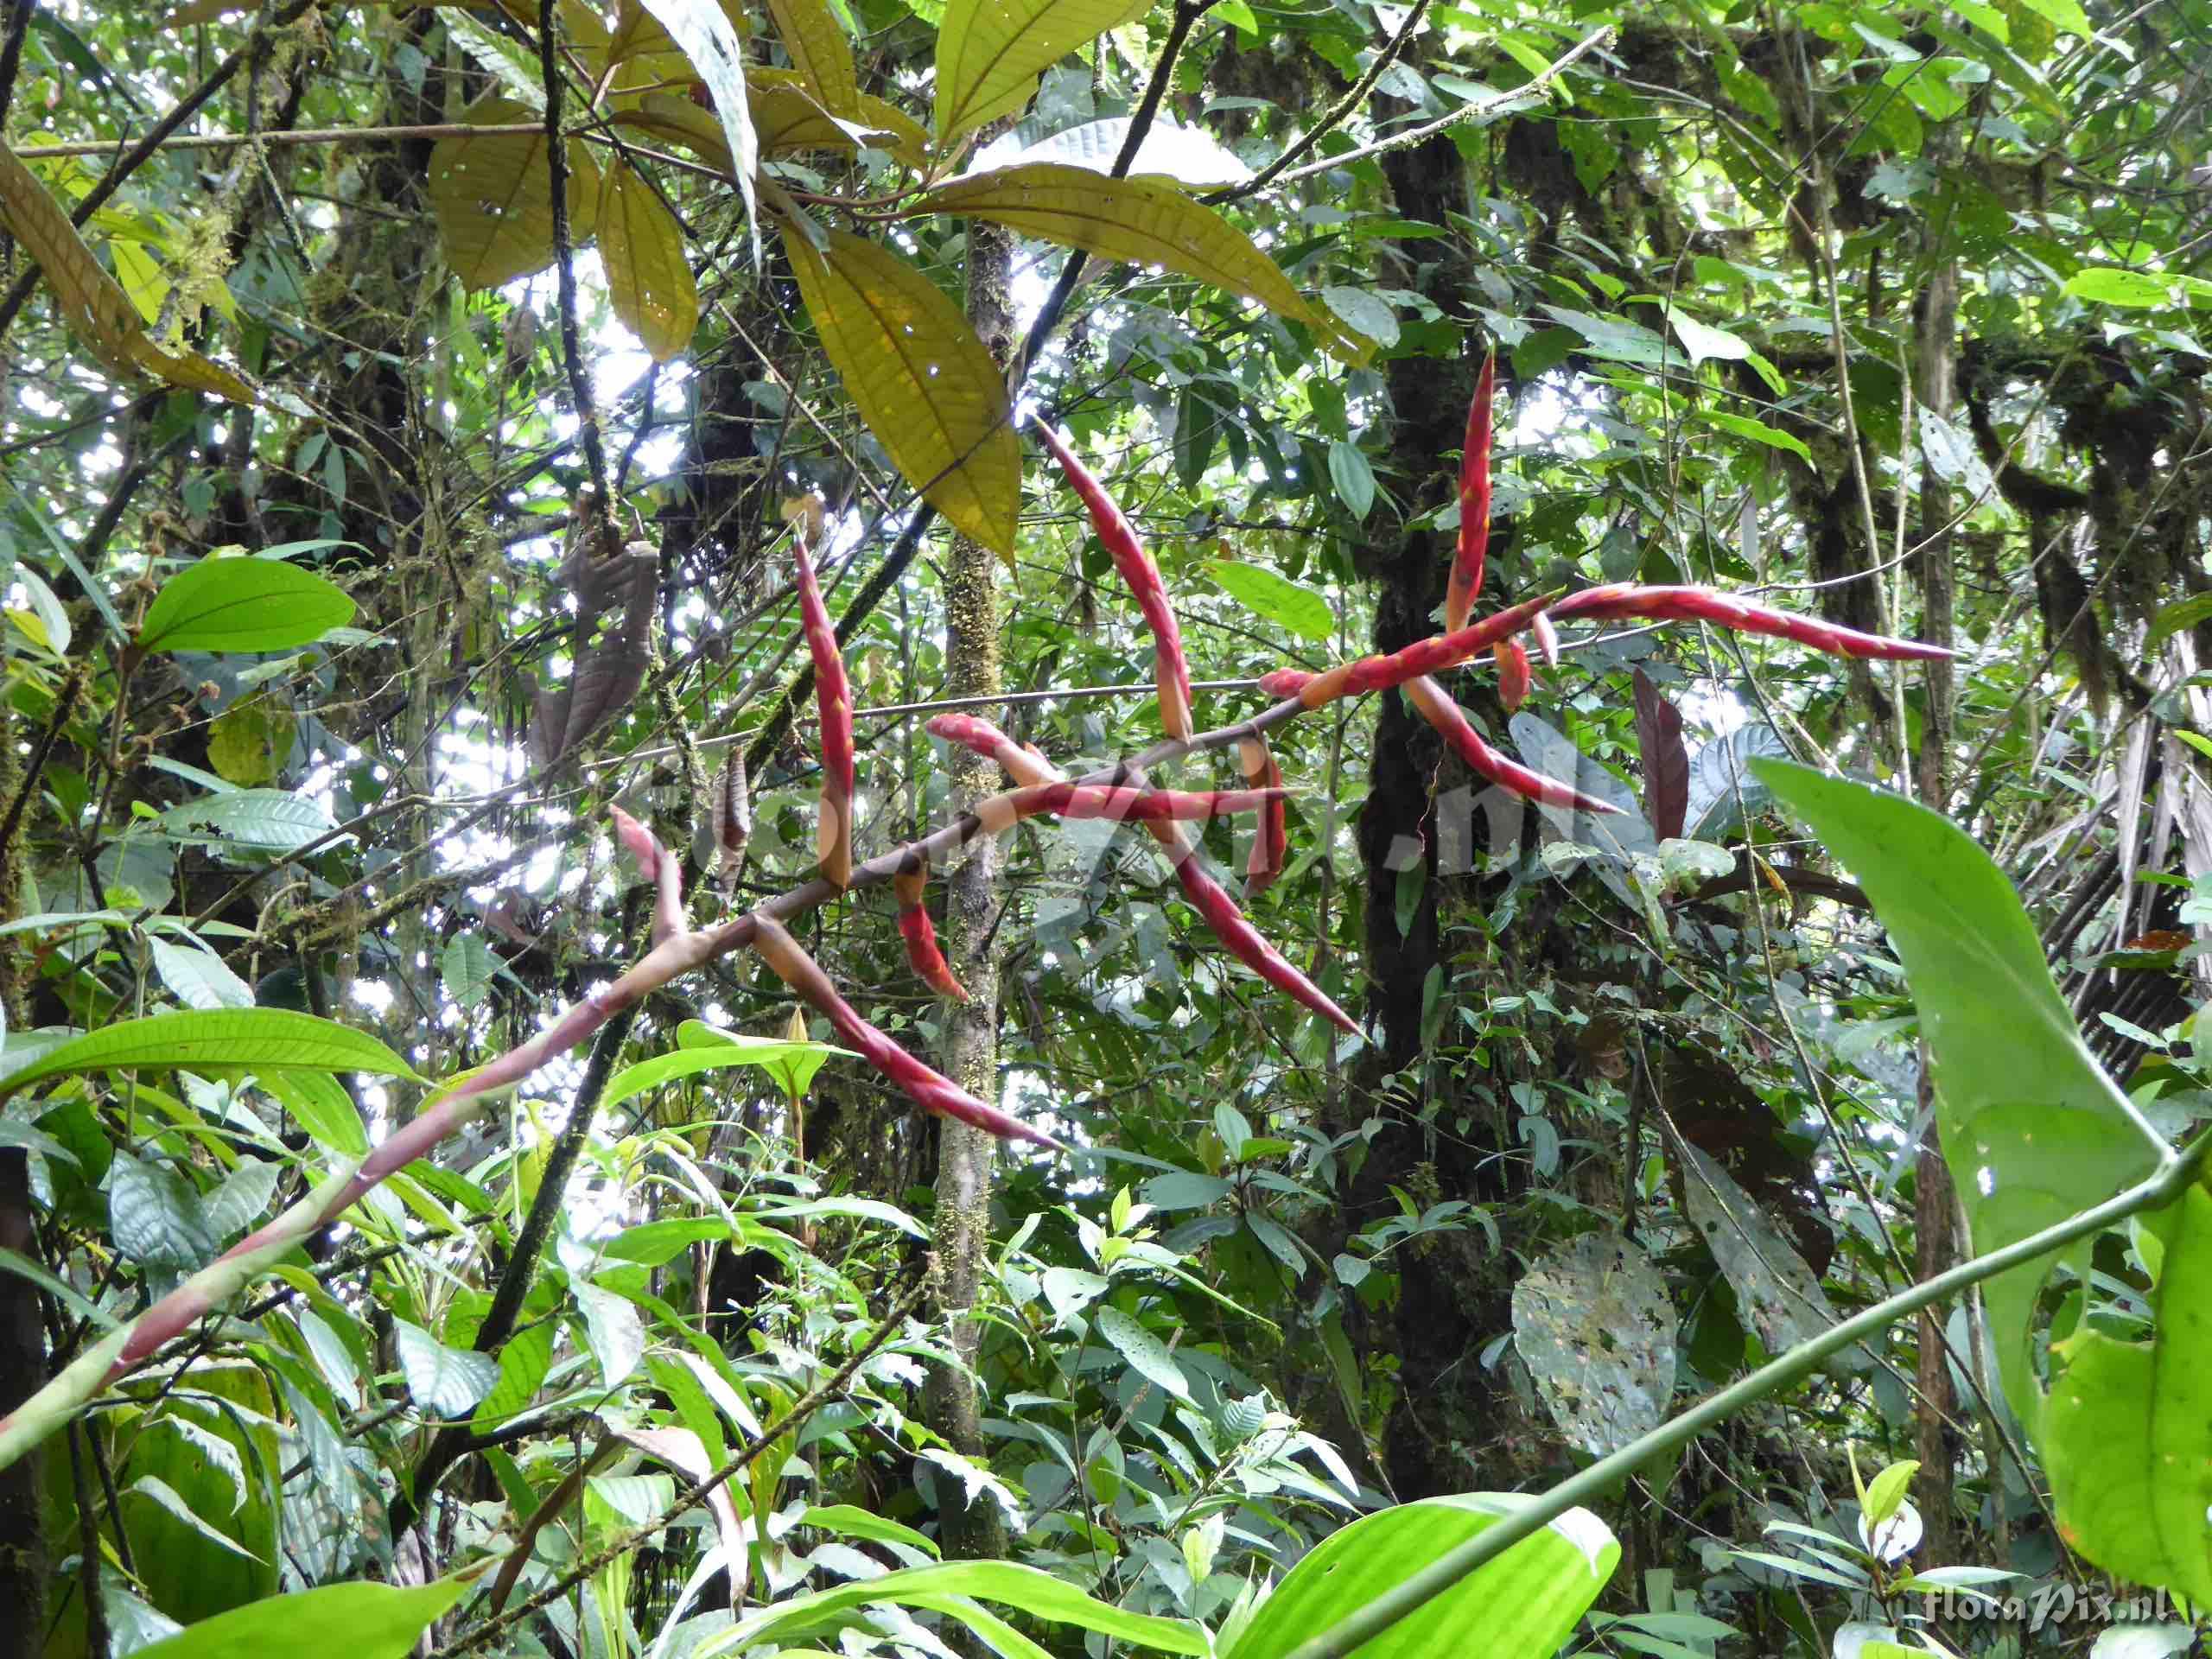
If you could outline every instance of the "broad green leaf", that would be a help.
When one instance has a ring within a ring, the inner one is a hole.
[[[485,1002],[491,982],[502,964],[482,934],[473,931],[455,934],[447,944],[441,956],[441,976],[446,992],[461,1008],[473,1008]]]
[[[2090,38],[2093,32],[2085,11],[2077,0],[2018,0],[2019,4],[2046,20],[2060,29],[2085,39]]]
[[[8,146],[0,143],[0,222],[37,266],[71,330],[105,368],[119,378],[136,382],[149,373],[164,380],[251,406],[257,393],[244,379],[195,351],[170,353],[145,334],[140,314],[120,283],[101,266],[62,207]]]
[[[690,341],[699,317],[699,297],[685,252],[682,229],[648,183],[621,162],[614,162],[603,174],[597,216],[597,235],[613,309],[656,360],[664,362],[680,353]]]
[[[814,1072],[830,1057],[860,1058],[849,1051],[826,1045],[797,1042],[716,1032],[712,1043],[699,1046],[684,1046],[626,1068],[610,1079],[601,1102],[603,1109],[677,1078],[706,1071],[741,1065],[758,1066],[775,1073],[779,1086],[803,1092]]]
[[[1619,1546],[1602,1521],[1586,1510],[1574,1508],[1357,1649],[1358,1659],[1435,1659],[1446,1653],[1535,1659],[1558,1649],[1605,1584],[1619,1558]],[[1407,1503],[1363,1518],[1332,1535],[1302,1558],[1274,1591],[1221,1659],[1281,1659],[1307,1639],[1318,1636],[1454,1548],[1533,1500],[1514,1494],[1463,1494]]]
[[[1904,965],[1932,1056],[1942,1147],[1967,1214],[1975,1253],[1993,1251],[2089,1208],[2149,1175],[2166,1154],[2164,1146],[2089,1052],[2052,980],[2034,929],[2003,872],[1949,820],[1893,794],[1773,760],[1758,760],[1751,768],[1782,802],[1796,811],[1866,891]],[[2023,1423],[2040,1421],[2043,1391],[2033,1370],[2034,1306],[2056,1254],[2005,1271],[1983,1286],[2003,1389]],[[2086,1273],[2089,1240],[2065,1252]]]
[[[451,137],[439,141],[430,157],[429,194],[449,267],[471,292],[491,289],[545,268],[553,259],[550,183],[545,137],[540,133]],[[592,233],[600,192],[599,170],[582,142],[567,139],[568,167],[565,196],[571,245],[586,242]],[[512,124],[532,118],[522,105],[493,102],[469,112],[474,125]]]
[[[937,36],[935,134],[941,150],[967,130],[1019,110],[1027,102],[1042,71],[1097,36],[1135,20],[1150,10],[1152,0],[950,0]]]
[[[178,1493],[157,1477],[148,1475],[133,1481],[120,1496],[139,1496],[153,1503],[188,1529],[222,1549],[235,1554],[249,1560],[259,1560],[251,1551],[200,1517]]]
[[[1205,572],[1221,589],[1255,614],[1314,643],[1327,643],[1334,632],[1335,617],[1325,598],[1263,566],[1235,560],[1211,560],[1205,564]]]
[[[2068,296],[2097,303],[2138,308],[2164,307],[2174,302],[2176,282],[2172,276],[2152,271],[2126,270],[2114,267],[2094,267],[2079,271],[2067,280],[2063,289]]]
[[[396,1318],[392,1320],[401,1370],[412,1400],[424,1412],[442,1418],[459,1418],[474,1410],[501,1379],[501,1363],[489,1355],[449,1346],[420,1326]]]
[[[1735,334],[1705,323],[1678,310],[1669,313],[1669,321],[1694,365],[1710,360],[1742,360],[1749,356],[1752,347]]]
[[[1256,302],[1275,315],[1309,325],[1332,355],[1357,363],[1371,355],[1372,341],[1340,324],[1332,313],[1312,308],[1273,260],[1219,214],[1171,186],[1149,179],[1106,179],[1081,167],[1033,162],[963,178],[929,192],[915,208],[984,219],[1031,235],[1115,259],[1162,267]]]
[[[357,607],[342,589],[317,574],[283,563],[253,558],[207,556],[178,572],[162,585],[140,624],[137,643],[141,651],[197,651],[220,653],[279,652],[312,644],[330,628],[351,623]]]
[[[2152,1295],[2154,1315],[2151,1341],[2126,1343],[2087,1325],[2053,1348],[2061,1366],[2041,1416],[2040,1449],[2052,1483],[2059,1525],[2071,1547],[2096,1566],[2126,1581],[2170,1589],[2201,1601],[2212,1599],[2212,1544],[2205,1523],[2212,1502],[2212,1324],[2203,1317],[2204,1287],[2212,1271],[2212,1196],[2194,1182],[2170,1205],[2143,1221],[2164,1245],[2164,1266]]]
[[[857,78],[851,48],[835,13],[824,0],[767,0],[769,12],[793,67],[802,75],[817,99],[833,115],[851,118],[857,115],[859,98]]]
[[[418,1080],[411,1066],[375,1038],[333,1022],[289,1010],[256,1008],[174,1012],[114,1023],[41,1053],[23,1068],[0,1079],[0,1093],[13,1093],[46,1077],[138,1067],[200,1071],[229,1065],[262,1071],[356,1071]]]
[[[1209,1650],[1205,1633],[1193,1623],[1134,1613],[1093,1599],[1065,1581],[1034,1568],[997,1560],[963,1560],[905,1570],[785,1599],[704,1640],[693,1651],[696,1659],[747,1651],[775,1638],[785,1640],[834,1625],[838,1618],[872,1603],[936,1605],[944,1598],[967,1598],[1003,1605],[1046,1622],[1094,1630],[1133,1644],[1138,1651],[1205,1656]]]
[[[1113,1345],[1141,1376],[1177,1398],[1190,1399],[1189,1381],[1166,1346],[1133,1317],[1115,1306],[1101,1306],[1094,1317],[1098,1333]]]
[[[655,139],[689,149],[706,161],[728,171],[733,165],[725,136],[716,118],[688,99],[662,92],[633,95],[609,110],[608,118],[612,124],[640,130]],[[760,117],[756,92],[755,117]]]
[[[330,834],[337,827],[321,805],[313,799],[282,789],[252,789],[212,795],[181,804],[162,813],[162,824],[178,840],[205,839],[287,855]]]
[[[372,1582],[344,1583],[263,1599],[195,1624],[175,1636],[140,1650],[134,1659],[296,1659],[299,1654],[343,1654],[346,1659],[404,1659],[425,1630],[458,1601],[468,1585],[458,1577],[404,1590]]]
[[[215,1256],[218,1245],[195,1191],[185,1178],[168,1167],[120,1154],[111,1163],[108,1179],[110,1223],[115,1245],[127,1258],[142,1265],[178,1271],[194,1270]]]
[[[1686,1145],[1681,1148],[1683,1194],[1688,1219],[1709,1248],[1736,1296],[1740,1317],[1771,1355],[1783,1353],[1825,1332],[1836,1319],[1818,1279],[1778,1227],[1719,1165],[1696,1147]],[[1865,1364],[1864,1351],[1855,1346],[1829,1363],[1832,1367],[1857,1370]]]
[[[186,1007],[200,1009],[252,1007],[253,990],[212,951],[199,944],[174,943],[157,938],[149,940],[154,966],[164,986]]]
[[[1356,518],[1363,519],[1371,510],[1377,488],[1371,465],[1362,448],[1348,440],[1340,439],[1332,442],[1328,454],[1329,472],[1338,496]]]
[[[219,1186],[205,1198],[202,1207],[207,1227],[219,1243],[242,1233],[265,1213],[284,1170],[284,1166],[271,1160],[246,1156],[226,1176]]]
[[[442,20],[453,43],[499,85],[505,95],[516,99],[532,114],[542,116],[544,110],[544,84],[535,48],[500,35],[460,7],[448,8]]]
[[[499,1355],[497,1379],[479,1405],[472,1425],[480,1434],[499,1427],[531,1405],[551,1366],[556,1330],[549,1323],[530,1325],[519,1331],[503,1345]]]
[[[369,1150],[369,1142],[358,1108],[341,1084],[326,1071],[276,1071],[257,1079],[259,1085],[280,1102],[296,1122],[323,1146],[344,1157],[364,1157]]]
[[[1321,289],[1321,299],[1341,321],[1386,348],[1395,345],[1402,335],[1396,315],[1389,302],[1363,289],[1333,284]]]
[[[1020,454],[1010,423],[1011,408],[1001,374],[958,308],[919,270],[874,241],[833,231],[819,252],[804,227],[791,227],[784,235],[788,257],[822,343],[867,424],[903,474],[963,534],[1011,558],[1020,493]]]
[[[647,1345],[642,1321],[636,1306],[623,1295],[592,1284],[577,1282],[571,1288],[585,1319],[589,1345],[606,1385],[611,1389],[620,1384],[635,1371]]]
[[[639,0],[645,10],[657,18],[704,81],[728,143],[734,174],[744,206],[748,230],[757,253],[759,242],[755,176],[759,158],[748,105],[743,46],[728,14],[713,0]]]
[[[2212,620],[2212,594],[2193,595],[2162,607],[2153,617],[2145,638],[2144,651],[2146,658],[2165,640],[2176,633]]]

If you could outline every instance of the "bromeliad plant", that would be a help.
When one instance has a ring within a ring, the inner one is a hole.
[[[0,1424],[0,1467],[53,1433],[95,1394],[147,1362],[391,1175],[467,1125],[496,1097],[679,976],[748,946],[855,1051],[926,1111],[1065,1154],[1064,1141],[959,1088],[861,1016],[788,931],[791,919],[854,891],[893,884],[912,966],[941,995],[962,995],[938,952],[924,906],[925,873],[977,836],[1001,835],[1031,816],[1140,823],[1163,845],[1185,897],[1226,950],[1272,987],[1351,1034],[1359,1026],[1247,919],[1183,825],[1241,812],[1261,816],[1247,886],[1255,890],[1282,868],[1285,788],[1266,742],[1273,729],[1341,697],[1401,688],[1472,772],[1530,799],[1599,813],[1614,809],[1497,753],[1434,677],[1531,632],[1548,658],[1556,647],[1540,627],[1548,620],[1699,620],[1852,658],[1934,658],[1949,654],[1935,646],[1836,628],[1698,588],[1612,586],[1531,598],[1472,624],[1487,533],[1487,371],[1463,465],[1464,514],[1446,631],[1389,655],[1365,657],[1315,674],[1281,670],[1262,681],[1276,702],[1246,720],[1198,732],[1174,612],[1158,568],[1116,504],[1056,433],[1043,439],[1086,506],[1150,631],[1165,736],[1146,752],[1075,779],[977,716],[946,714],[930,722],[931,734],[994,759],[1014,785],[925,836],[857,864],[850,845],[855,784],[851,696],[839,649],[812,575],[810,545],[821,519],[804,505],[791,514],[804,634],[814,660],[823,769],[817,877],[738,916],[696,928],[689,921],[678,857],[620,807],[610,808],[617,838],[655,891],[650,950],[617,981],[575,1004],[537,1037],[435,1092],[422,1111],[371,1152],[97,1344]],[[48,1053],[0,1084],[0,1099],[42,1079],[74,1071],[194,1062],[212,1033],[190,1034],[167,1016],[111,1027]],[[266,1052],[226,1052],[232,1064],[346,1069],[409,1077],[407,1065],[374,1041],[302,1015],[300,1030],[265,1037]],[[1153,787],[1147,773],[1186,755],[1236,747],[1249,787],[1203,793]],[[711,806],[725,855],[743,848],[742,778],[724,777]],[[301,1050],[334,1033],[344,1052],[323,1060]]]

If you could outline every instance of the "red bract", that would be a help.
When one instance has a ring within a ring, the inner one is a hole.
[[[1659,620],[1704,620],[1739,632],[1783,638],[1831,654],[1856,658],[1944,660],[1956,654],[1944,648],[1924,643],[1871,634],[1746,601],[1702,587],[1616,584],[1590,588],[1567,596],[1551,608],[1553,620],[1614,620],[1634,616]]]
[[[1089,511],[1095,531],[1138,603],[1154,638],[1156,680],[1163,727],[1169,736],[1182,740],[1192,735],[1190,677],[1176,620],[1156,563],[1140,541],[1125,515],[1052,427],[1039,422],[1039,435]]]
[[[1549,614],[1540,613],[1531,621],[1531,632],[1542,658],[1548,666],[1556,668],[1560,661],[1560,640]]]
[[[1483,583],[1491,500],[1490,470],[1495,370],[1495,350],[1484,360],[1469,410],[1461,467],[1457,552],[1446,587],[1446,630],[1457,631],[1465,626]]]
[[[1199,821],[1260,810],[1287,797],[1289,791],[1280,786],[1252,790],[1194,792],[1058,781],[1025,786],[978,803],[976,809],[988,833],[1000,834],[1022,818],[1040,815],[1155,824]]]
[[[654,834],[618,805],[609,805],[618,840],[635,860],[642,874],[656,884],[656,901],[651,937],[655,945],[685,930],[680,860],[664,850]]]
[[[817,580],[805,538],[802,534],[794,543],[802,621],[814,669],[821,732],[823,776],[817,832],[818,860],[823,874],[841,890],[849,884],[851,874],[851,820],[855,772],[849,684],[836,634]]]
[[[1067,1150],[1059,1141],[975,1097],[918,1060],[859,1015],[837,992],[826,975],[781,925],[764,913],[755,912],[754,947],[793,992],[830,1020],[840,1039],[927,1111],[969,1123],[1001,1138],[1023,1140],[1052,1150]]]
[[[1248,899],[1264,891],[1281,874],[1287,857],[1287,805],[1278,798],[1265,804],[1248,859],[1246,893]],[[1239,739],[1240,760],[1248,785],[1255,789],[1280,788],[1283,776],[1264,737],[1247,737]]]
[[[1033,749],[1019,746],[991,722],[975,716],[957,713],[937,715],[926,723],[925,729],[931,734],[997,761],[1001,768],[1018,784],[1027,785],[1061,781],[1062,773]]]
[[[1533,683],[1532,669],[1527,652],[1516,639],[1500,639],[1493,648],[1498,674],[1500,699],[1508,712],[1516,712],[1525,701]]]
[[[1618,813],[1618,808],[1506,758],[1478,734],[1457,705],[1434,680],[1423,677],[1408,682],[1404,688],[1408,699],[1437,730],[1471,771],[1510,791],[1549,805],[1600,814]]]
[[[1225,947],[1267,982],[1351,1033],[1359,1028],[1323,991],[1279,953],[1246,918],[1223,887],[1206,872],[1198,851],[1179,839],[1174,845],[1176,874],[1186,897]]]
[[[893,878],[898,906],[898,926],[906,944],[909,963],[918,976],[939,994],[962,1002],[969,1001],[968,994],[951,971],[938,946],[933,927],[925,906],[926,866],[918,863],[912,868],[900,870]]]
[[[1311,676],[1300,671],[1275,671],[1261,679],[1262,688],[1278,696],[1296,696],[1306,709],[1318,708],[1341,696],[1389,689],[1418,677],[1432,675],[1469,660],[1527,626],[1554,602],[1557,595],[1545,593],[1501,611],[1471,626],[1421,639],[1391,654],[1366,657]]]

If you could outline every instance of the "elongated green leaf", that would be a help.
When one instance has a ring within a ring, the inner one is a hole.
[[[1098,35],[1134,20],[1149,11],[1152,0],[950,0],[937,36],[935,130],[940,149],[963,132],[1018,110],[1027,102],[1042,71]]]
[[[200,831],[221,842],[288,855],[329,834],[336,826],[323,807],[310,798],[276,789],[239,789],[180,804],[163,813],[162,823],[176,840],[197,839]]]
[[[1256,615],[1314,643],[1325,643],[1334,632],[1334,616],[1325,598],[1265,567],[1235,560],[1208,560],[1205,572],[1223,590]]]
[[[2115,267],[2094,267],[2078,271],[2063,284],[2067,295],[2096,303],[2133,308],[2158,308],[2173,302],[2176,282],[2172,276],[2152,271],[2127,270]]]
[[[2152,1172],[2166,1148],[2091,1056],[2051,978],[2035,931],[2004,873],[1949,820],[1893,794],[1770,759],[1751,765],[1777,798],[1801,815],[1866,891],[1904,964],[1932,1054],[1942,1142],[1980,1254],[2000,1248],[2105,1200]],[[2039,1421],[2043,1391],[2033,1370],[2031,1340],[2036,1302],[2056,1255],[2012,1268],[1983,1286],[2004,1390],[2023,1422]],[[2089,1240],[2068,1254],[2086,1268]]]
[[[1722,411],[1700,410],[1699,417],[1712,426],[1768,447],[1787,450],[1809,461],[1812,454],[1807,445],[1795,435],[1751,417]]]
[[[1094,1318],[1098,1333],[1113,1345],[1141,1376],[1179,1399],[1190,1398],[1189,1381],[1165,1344],[1130,1315],[1111,1306],[1100,1307]]]
[[[357,607],[341,588],[315,573],[282,562],[235,556],[205,558],[170,576],[149,605],[138,631],[137,645],[143,651],[200,651],[222,653],[284,651],[315,642],[330,629],[352,622]]]
[[[2212,1271],[2212,1196],[2193,1183],[2177,1199],[2144,1223],[2164,1244],[2151,1342],[2125,1342],[2087,1326],[2053,1350],[2064,1366],[2046,1401],[2040,1438],[2062,1529],[2073,1548],[2119,1579],[2212,1599],[2212,1546],[2204,1521],[2212,1503],[2212,1322],[2202,1317],[2204,1287]]]
[[[1272,259],[1220,215],[1171,185],[1147,178],[1108,179],[1081,167],[1037,162],[957,180],[921,197],[917,210],[955,213],[1003,224],[1020,232],[1109,257],[1166,268],[1256,302],[1278,316],[1307,324],[1332,354],[1354,363],[1366,360],[1374,342],[1344,326],[1332,313],[1311,307]]]
[[[370,1148],[359,1111],[340,1082],[326,1071],[305,1071],[272,1072],[257,1079],[258,1084],[282,1103],[295,1121],[322,1145],[346,1158],[365,1156]]]
[[[673,1080],[705,1071],[742,1065],[758,1066],[776,1072],[779,1078],[802,1065],[808,1078],[830,1057],[859,1058],[849,1052],[827,1045],[793,1042],[721,1033],[723,1041],[715,1046],[682,1048],[629,1066],[610,1079],[601,1105],[607,1108]]]
[[[704,81],[728,143],[735,181],[744,204],[748,228],[757,253],[759,245],[757,195],[754,177],[759,158],[748,103],[743,48],[728,14],[712,0],[640,0],[645,10],[657,18]]]
[[[823,0],[766,0],[777,32],[795,69],[802,75],[817,99],[833,115],[850,118],[856,115],[860,96],[852,50],[835,13]]]
[[[175,944],[156,938],[149,943],[156,970],[164,984],[180,1002],[194,1008],[245,1007],[253,1005],[253,990],[212,951],[194,944]]]
[[[617,161],[603,175],[597,218],[597,233],[613,309],[656,360],[665,361],[680,353],[690,342],[699,317],[699,297],[685,253],[682,229],[652,189],[626,164]]]
[[[1619,1559],[1619,1546],[1602,1521],[1586,1510],[1575,1508],[1360,1647],[1357,1659],[1436,1659],[1446,1653],[1535,1659],[1555,1651],[1606,1583]],[[1530,1501],[1512,1494],[1464,1494],[1408,1503],[1363,1518],[1334,1534],[1303,1558],[1275,1589],[1222,1659],[1277,1659],[1332,1626],[1445,1554]]]
[[[829,232],[826,249],[819,252],[803,229],[792,227],[784,237],[788,257],[822,342],[860,411],[900,472],[962,532],[1004,556],[1012,556],[1020,489],[1020,459],[1004,382],[993,359],[957,307],[920,271],[875,242],[842,232]]]
[[[853,1504],[810,1506],[801,1517],[802,1524],[820,1528],[849,1536],[906,1545],[934,1557],[941,1554],[938,1541],[900,1523]]]
[[[377,1039],[331,1021],[289,1010],[257,1008],[181,1011],[118,1022],[44,1052],[20,1070],[0,1079],[0,1092],[11,1093],[48,1077],[138,1067],[196,1070],[229,1065],[259,1071],[356,1071],[418,1080],[411,1066]]]
[[[546,268],[553,257],[550,184],[545,138],[540,133],[451,137],[439,141],[430,158],[429,194],[449,266],[471,291],[480,291]],[[569,166],[565,197],[572,245],[587,241],[594,230],[599,193],[599,170],[581,140],[566,141]],[[512,124],[533,119],[531,112],[518,104],[493,103],[477,106],[468,116],[473,125]]]
[[[343,1654],[346,1659],[404,1659],[429,1625],[450,1608],[468,1586],[455,1577],[410,1590],[369,1582],[340,1584],[257,1601],[193,1625],[178,1635],[140,1650],[137,1659],[294,1659],[302,1653]]]
[[[1094,1630],[1136,1644],[1140,1650],[1204,1656],[1208,1650],[1205,1634],[1195,1624],[1130,1612],[1089,1597],[1071,1585],[1034,1568],[995,1560],[965,1560],[909,1569],[784,1600],[709,1638],[694,1649],[695,1659],[741,1651],[781,1634],[791,1637],[823,1626],[837,1616],[871,1603],[934,1605],[937,1598],[962,1597],[1001,1605],[1046,1621]],[[927,1603],[908,1603],[909,1595],[930,1599]]]

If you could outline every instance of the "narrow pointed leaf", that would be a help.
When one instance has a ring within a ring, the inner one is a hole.
[[[257,1008],[179,1011],[114,1023],[44,1052],[19,1071],[0,1078],[0,1093],[12,1093],[48,1077],[139,1067],[200,1070],[233,1065],[256,1071],[353,1071],[413,1079],[416,1075],[406,1062],[375,1038],[331,1021],[289,1010]]]

